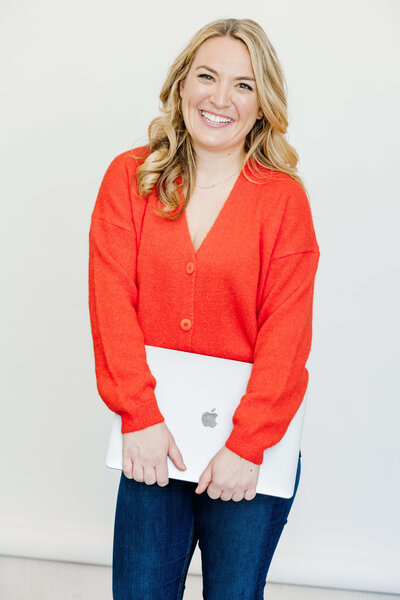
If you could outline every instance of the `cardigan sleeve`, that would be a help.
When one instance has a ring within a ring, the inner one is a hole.
[[[262,464],[264,450],[278,443],[284,435],[303,399],[307,388],[309,373],[305,366],[311,349],[314,283],[320,254],[314,230],[309,202],[303,188],[295,188],[295,192],[287,200],[276,240],[268,264],[262,296],[261,307],[258,313],[258,331],[254,351],[253,365],[246,391],[232,417],[233,429],[224,446],[257,465]]]
[[[139,430],[164,421],[164,417],[158,407],[154,391],[156,381],[147,364],[144,337],[137,318],[138,289],[136,282],[136,266],[137,240],[130,189],[130,174],[123,155],[119,155],[112,161],[103,178],[92,214],[89,235],[89,310],[94,352],[97,388],[100,396],[109,409],[121,416],[123,433]]]

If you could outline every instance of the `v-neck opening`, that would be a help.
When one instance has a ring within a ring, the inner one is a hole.
[[[241,179],[243,175],[243,170],[241,170],[236,179],[225,201],[217,215],[213,223],[196,251],[194,247],[190,231],[186,211],[186,206],[182,216],[183,216],[186,233],[191,247],[192,253],[197,262],[199,254],[203,249],[205,244],[209,239],[212,233],[214,233],[219,224],[232,201],[235,196]]]

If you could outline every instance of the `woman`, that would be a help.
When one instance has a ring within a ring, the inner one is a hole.
[[[262,599],[268,569],[296,493],[300,475],[300,452],[294,494],[288,499],[255,493],[264,450],[279,442],[302,401],[309,381],[306,363],[311,347],[313,289],[319,254],[308,198],[296,169],[297,154],[284,137],[287,126],[285,83],[275,52],[261,27],[251,19],[214,21],[201,29],[173,63],[161,92],[162,114],[149,125],[149,144],[120,154],[113,160],[104,176],[93,212],[90,231],[89,297],[98,390],[107,407],[122,416],[123,462],[115,516],[113,567],[114,600],[182,599],[188,567],[198,541],[202,556],[203,594],[209,600]],[[157,405],[154,390],[156,382],[146,362],[145,344],[254,362],[247,390],[234,413],[232,433],[195,483],[168,478],[167,455],[182,470],[185,461]]]

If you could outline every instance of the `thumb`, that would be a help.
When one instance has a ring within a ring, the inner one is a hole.
[[[184,463],[183,458],[175,442],[173,442],[170,447],[169,454],[176,467],[182,470],[186,470],[186,466]]]
[[[211,468],[210,466],[205,469],[205,470],[200,476],[197,488],[195,490],[196,493],[201,494],[208,486],[211,483],[212,479],[212,475]]]

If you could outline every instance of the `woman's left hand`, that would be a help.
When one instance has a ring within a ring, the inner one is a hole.
[[[260,466],[243,458],[229,449],[224,445],[219,452],[213,457],[206,468],[201,475],[195,492],[200,494],[207,489],[208,496],[212,499],[216,499],[220,498],[225,501],[232,500],[237,502],[243,499],[250,500],[254,498],[256,494],[256,490],[259,474]]]

